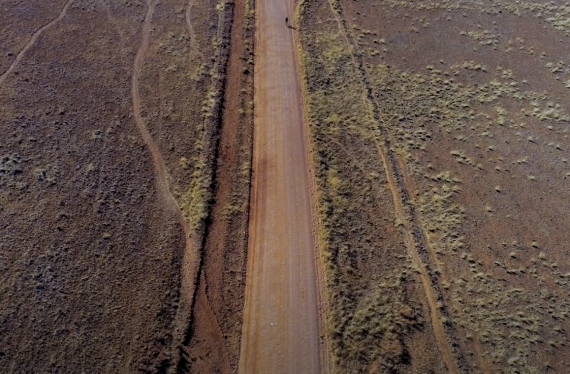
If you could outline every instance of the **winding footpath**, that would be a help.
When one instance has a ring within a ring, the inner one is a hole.
[[[28,50],[34,45],[43,32],[56,24],[62,20],[66,14],[73,1],[74,0],[68,0],[62,9],[58,16],[42,27],[36,31],[26,45],[22,49],[18,54],[15,59],[12,63],[4,73],[0,75],[0,87],[7,78],[16,68],[25,55]]]
[[[163,158],[157,145],[150,134],[141,113],[141,102],[139,88],[139,81],[144,60],[149,45],[150,33],[150,26],[155,7],[159,0],[147,0],[147,10],[141,32],[141,43],[136,54],[133,65],[133,73],[131,83],[131,93],[135,123],[140,133],[145,144],[151,153],[153,161],[155,176],[159,194],[166,206],[177,218],[184,232],[185,238],[185,248],[182,272],[182,282],[181,289],[183,305],[179,309],[184,311],[176,319],[186,319],[185,315],[190,313],[186,310],[188,308],[193,298],[197,271],[197,258],[195,238],[191,237],[190,227],[170,190]],[[174,332],[177,343],[180,339],[181,331]],[[176,325],[183,325],[186,321],[177,321]]]
[[[321,372],[319,329],[318,298],[315,265],[315,244],[313,240],[308,172],[308,160],[305,139],[299,77],[297,72],[294,30],[285,26],[285,17],[294,18],[289,2],[278,0],[256,1],[256,26],[254,147],[249,240],[244,318],[239,373],[316,373]]]
[[[141,103],[139,89],[139,79],[141,72],[142,64],[148,47],[150,34],[150,23],[157,1],[155,0],[147,0],[147,11],[142,29],[142,37],[141,44],[137,52],[134,63],[131,90],[135,123],[142,137],[145,144],[149,149],[151,153],[155,170],[155,176],[160,196],[163,198],[166,205],[178,218],[185,234],[187,253],[194,253],[194,246],[190,239],[190,228],[169,188],[166,171],[163,158],[157,145],[152,138],[147,128],[141,113]]]

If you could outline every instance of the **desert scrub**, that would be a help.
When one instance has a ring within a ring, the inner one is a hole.
[[[564,300],[558,305],[551,304],[548,294],[567,294],[557,287],[553,292],[547,284],[566,285],[559,272],[553,271],[560,264],[543,260],[544,273],[529,264],[529,257],[516,252],[511,257],[506,249],[494,250],[489,258],[509,257],[507,266],[489,269],[477,254],[484,251],[465,243],[464,232],[471,218],[457,202],[462,190],[462,183],[451,173],[438,170],[434,173],[419,160],[434,156],[433,138],[456,147],[459,142],[462,148],[451,148],[450,155],[460,164],[453,170],[460,170],[462,177],[478,170],[483,171],[487,168],[503,173],[513,172],[504,160],[510,154],[519,154],[508,145],[512,136],[528,136],[528,141],[544,150],[545,146],[564,148],[551,137],[548,142],[536,137],[535,133],[544,133],[545,128],[558,131],[561,137],[569,119],[566,109],[553,95],[521,88],[527,83],[507,68],[488,69],[482,62],[470,61],[438,69],[429,64],[423,72],[408,71],[385,64],[363,63],[387,134],[392,140],[392,149],[406,161],[406,167],[415,179],[417,189],[414,202],[418,208],[420,224],[443,274],[446,301],[450,307],[450,319],[467,339],[461,343],[468,347],[478,342],[496,371],[538,373],[541,362],[535,353],[537,344],[543,349],[559,349],[564,346],[565,338],[552,338],[551,331],[567,306]],[[504,212],[494,205],[487,205],[486,210],[494,217]],[[461,77],[477,72],[477,85]],[[505,190],[493,183],[495,193],[503,194]],[[451,273],[460,277],[456,281],[449,281]],[[538,184],[542,179],[533,176],[531,180]],[[547,317],[540,312],[542,308],[549,311]],[[504,145],[496,141],[497,137],[505,140]],[[468,152],[462,147],[473,146]],[[542,286],[544,298],[538,291]]]
[[[329,294],[330,315],[328,321],[328,333],[331,337],[335,370],[340,373],[365,371],[373,363],[388,370],[395,370],[406,361],[408,337],[420,334],[425,322],[414,284],[416,279],[399,230],[394,224],[394,212],[382,162],[378,155],[377,143],[378,129],[367,93],[361,83],[358,69],[336,22],[330,18],[322,22],[316,32],[312,30],[317,12],[331,12],[327,2],[306,1],[301,4],[299,18],[302,47],[301,53],[306,93],[306,105],[314,151],[312,155],[318,184],[319,204],[319,245],[326,262],[326,277]]]
[[[481,250],[465,240],[473,212],[460,205],[464,188],[468,188],[473,174],[486,175],[490,182],[488,188],[497,200],[511,192],[502,184],[501,174],[523,179],[527,186],[541,181],[528,182],[527,164],[506,161],[528,159],[518,144],[510,145],[513,137],[534,139],[531,143],[544,149],[543,142],[558,150],[564,147],[553,138],[543,140],[544,127],[561,134],[569,119],[566,109],[554,96],[531,88],[508,67],[492,66],[486,61],[469,60],[448,65],[438,60],[419,71],[409,71],[387,63],[379,63],[375,50],[391,47],[385,39],[367,44],[360,25],[348,26],[341,13],[343,1],[329,1],[332,10],[325,10],[326,2],[306,1],[301,6],[300,27],[307,106],[320,196],[320,246],[326,257],[332,309],[330,325],[337,368],[346,372],[366,370],[368,363],[377,359],[378,340],[369,337],[368,318],[361,318],[362,308],[382,286],[382,282],[364,282],[362,274],[400,272],[406,275],[405,281],[391,286],[392,292],[412,281],[411,264],[396,228],[418,227],[414,233],[424,237],[430,251],[421,258],[434,263],[428,270],[438,297],[438,309],[442,309],[441,320],[445,326],[454,326],[461,340],[457,342],[465,352],[480,351],[480,357],[490,357],[491,367],[504,372],[534,372],[538,361],[531,348],[541,336],[548,336],[549,347],[561,347],[561,339],[549,336],[548,328],[555,327],[554,318],[545,318],[538,313],[540,303],[528,303],[539,296],[535,289],[544,282],[535,276],[538,270],[529,268],[527,256],[505,248],[491,252],[486,259],[477,256]],[[491,6],[473,2],[387,2],[382,5],[420,10],[430,9],[497,12],[508,8],[503,2],[493,2]],[[399,267],[380,261],[370,261],[364,266],[360,262],[369,252],[365,237],[374,234],[399,242],[391,249],[405,260]],[[403,219],[394,217],[394,208],[381,203],[394,197],[387,193],[387,168],[400,169],[400,173],[393,172],[406,210],[416,212]],[[491,220],[506,216],[500,205],[484,202],[477,206]],[[450,160],[449,168],[434,168],[424,161],[436,156]],[[498,39],[488,32],[468,35],[485,43],[496,44]],[[394,226],[390,232],[387,224],[366,211],[385,212]],[[542,6],[525,4],[518,9],[510,8],[512,12],[536,12]],[[508,265],[490,270],[485,262],[493,259]],[[383,147],[391,157],[386,166],[376,149]],[[566,280],[556,275],[545,280],[565,286]],[[520,325],[529,325],[534,335],[520,331]],[[561,315],[562,310],[548,303],[553,315]],[[479,358],[466,358],[475,369]],[[554,261],[542,266],[546,269],[556,269]],[[513,317],[511,309],[523,313],[525,317]],[[388,318],[378,308],[378,321]],[[476,246],[491,246],[482,239]],[[491,308],[499,308],[500,313],[487,313]],[[390,296],[384,302],[396,305]],[[445,150],[445,157],[439,152],[438,146]]]
[[[200,128],[201,133],[198,137],[195,147],[198,153],[194,160],[194,169],[191,176],[189,188],[181,195],[181,205],[183,213],[192,229],[198,229],[203,223],[208,213],[212,195],[211,188],[215,161],[219,127],[221,122],[222,106],[222,100],[225,82],[225,72],[229,47],[229,34],[226,21],[231,11],[230,6],[222,3],[216,7],[218,16],[216,33],[212,39],[214,62],[208,75],[210,80],[208,90],[201,109],[202,121]]]
[[[422,196],[418,200],[418,209],[422,217],[422,228],[431,248],[438,254],[445,253],[449,254],[456,253],[464,247],[464,237],[460,234],[462,225],[464,218],[464,209],[453,202],[453,196],[461,190],[460,186],[460,182],[456,177],[451,177],[449,172],[444,172],[429,177],[436,183],[430,191],[423,192]]]
[[[212,195],[212,183],[222,111],[221,103],[225,84],[225,72],[229,49],[229,30],[233,4],[212,2],[200,3],[177,0],[157,7],[155,18],[169,20],[163,24],[157,24],[144,66],[141,94],[145,111],[145,121],[163,156],[167,170],[170,188],[191,230],[200,236],[204,221],[209,211]]]
[[[17,176],[23,172],[23,167],[21,157],[17,154],[9,154],[3,155],[0,159],[0,186],[5,187],[9,187],[16,186],[17,182]]]
[[[495,46],[499,43],[498,36],[487,30],[477,32],[479,31],[462,31],[461,34],[470,38],[475,41],[478,41],[482,45],[486,45]]]
[[[483,267],[474,254],[466,252],[462,257],[469,263],[470,275],[456,280],[450,286],[451,297],[457,305],[461,305],[463,311],[456,311],[458,324],[468,331],[466,336],[481,341],[486,355],[491,358],[491,362],[504,373],[516,372],[529,373],[541,372],[532,363],[536,345],[549,341],[566,344],[567,338],[556,334],[555,328],[559,321],[567,320],[570,303],[555,298],[556,291],[546,287],[545,281],[552,282],[553,274],[545,265],[541,267],[536,259],[531,259],[530,263],[517,264],[518,268],[507,268],[505,273],[512,277],[526,278],[525,283],[535,283],[535,289],[509,286],[507,282],[500,281]],[[564,276],[556,271],[554,276],[561,280]],[[504,262],[518,262],[512,256]],[[503,262],[496,262],[497,267],[503,266]]]
[[[427,74],[407,72],[385,65],[376,65],[367,69],[376,102],[380,108],[387,132],[392,140],[392,148],[406,160],[406,166],[416,180],[421,181],[415,202],[422,231],[435,254],[437,267],[443,274],[447,273],[446,264],[455,263],[450,257],[457,258],[467,248],[463,232],[469,218],[455,200],[462,190],[461,181],[448,171],[432,172],[418,161],[433,139],[431,134],[436,131],[465,143],[475,133],[492,141],[494,133],[515,133],[519,123],[532,116],[538,121],[537,126],[546,123],[560,128],[569,118],[562,106],[553,102],[546,94],[523,90],[503,79],[504,69],[497,70],[485,84],[465,85],[449,81],[448,74],[427,69]],[[531,276],[539,270],[527,268],[523,263],[512,264],[509,268],[489,273],[475,255],[467,251],[456,269],[457,274],[469,274],[464,278],[444,284],[445,300],[450,306],[450,319],[460,330],[463,336],[472,336],[481,346],[492,365],[506,373],[517,371],[527,373],[538,372],[532,347],[545,339],[552,342],[551,347],[560,346],[560,339],[547,339],[558,315],[568,307],[563,303],[555,304],[543,298],[540,302],[531,302],[538,297],[534,289],[541,286],[540,276]],[[487,167],[484,160],[456,148],[449,153],[464,170],[479,170]],[[525,287],[511,288],[503,280],[503,276],[524,278]],[[503,150],[491,144],[485,152],[500,154],[495,158],[500,161]],[[539,311],[546,305],[555,317],[544,317]],[[477,64],[470,63],[452,67],[461,69],[457,75]],[[509,73],[508,80],[516,79]],[[567,284],[559,278],[558,284]],[[553,282],[554,277],[543,275],[548,278]],[[471,344],[468,338],[464,344]],[[489,207],[490,212],[496,211]]]

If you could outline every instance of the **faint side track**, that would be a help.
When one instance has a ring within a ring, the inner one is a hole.
[[[190,236],[190,227],[170,190],[163,158],[157,145],[149,133],[141,113],[141,102],[139,88],[139,82],[141,70],[145,55],[148,49],[150,36],[150,23],[158,0],[147,0],[147,11],[141,31],[141,43],[134,59],[131,91],[135,123],[142,137],[145,144],[151,152],[159,194],[164,201],[167,207],[178,219],[185,235],[185,249],[183,262],[181,292],[181,305],[176,317],[174,329],[174,344],[178,344],[183,339],[184,325],[191,309],[191,304],[194,298],[195,286],[198,266],[197,261],[196,246]]]
[[[18,54],[16,58],[4,73],[0,77],[0,87],[6,79],[14,70],[23,58],[27,51],[35,44],[37,40],[45,30],[51,27],[62,20],[74,0],[69,0],[64,6],[62,10],[58,16],[42,27],[35,32],[30,40],[22,49]]]
[[[110,6],[108,2],[103,0],[99,0],[99,2],[105,9],[107,16],[109,20],[113,25],[119,37],[121,42],[120,41],[121,48],[124,55],[124,48],[126,44],[125,41],[126,40],[124,32],[121,28],[115,17],[113,15],[111,11]]]
[[[191,18],[191,13],[193,5],[195,0],[189,0],[186,7],[185,14],[185,19],[187,28],[190,38],[191,47],[194,52],[199,55],[202,61],[206,60],[205,56],[202,52],[196,45],[196,38],[194,29],[192,25]]]
[[[435,255],[427,243],[422,230],[414,207],[410,199],[411,193],[411,188],[406,181],[405,163],[392,152],[390,138],[386,130],[386,124],[381,116],[379,107],[372,93],[363,62],[358,54],[354,52],[352,37],[342,14],[342,8],[337,1],[329,0],[332,12],[339,26],[339,29],[349,48],[352,59],[358,71],[373,111],[374,118],[379,125],[378,130],[380,137],[374,137],[378,155],[384,165],[388,186],[392,196],[396,218],[402,223],[405,244],[412,261],[413,266],[418,272],[430,311],[431,324],[438,348],[446,367],[451,374],[471,372],[459,347],[457,333],[452,323],[447,309],[438,277],[433,268],[435,262]],[[443,323],[444,317],[447,322]]]
[[[161,197],[163,197],[169,209],[177,213],[177,215],[182,216],[181,212],[169,188],[163,159],[158,147],[152,138],[141,115],[141,104],[139,88],[139,80],[143,61],[148,48],[150,33],[150,22],[156,5],[159,1],[147,0],[148,9],[141,32],[142,36],[140,45],[136,55],[133,68],[132,85],[131,89],[134,115],[136,125],[145,143],[151,152],[158,186]],[[188,225],[184,219],[184,229],[188,235]]]
[[[220,323],[210,303],[207,290],[208,286],[204,269],[202,269],[199,281],[198,288],[193,308],[193,313],[201,318],[200,323],[208,327],[205,333],[200,336],[202,339],[207,338],[210,345],[211,352],[216,355],[216,365],[212,365],[209,369],[214,368],[221,373],[231,373],[231,367],[228,349],[224,344],[225,340],[224,333],[221,328]],[[187,371],[192,372],[192,370]]]

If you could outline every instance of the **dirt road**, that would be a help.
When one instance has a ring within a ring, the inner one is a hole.
[[[295,55],[294,30],[286,27],[285,17],[293,18],[293,12],[288,3],[280,0],[257,1],[255,83],[254,153],[250,229],[244,321],[239,373],[316,373],[320,371],[318,312],[313,239],[311,228],[311,209],[309,191],[307,158],[303,130],[303,119]]]

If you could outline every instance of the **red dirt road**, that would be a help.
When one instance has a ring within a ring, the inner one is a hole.
[[[305,145],[300,89],[296,65],[296,53],[293,30],[286,27],[285,17],[293,18],[293,12],[288,3],[280,0],[257,1],[255,83],[254,151],[251,210],[244,320],[239,373],[318,373],[320,369],[318,301],[308,175],[308,162]]]

